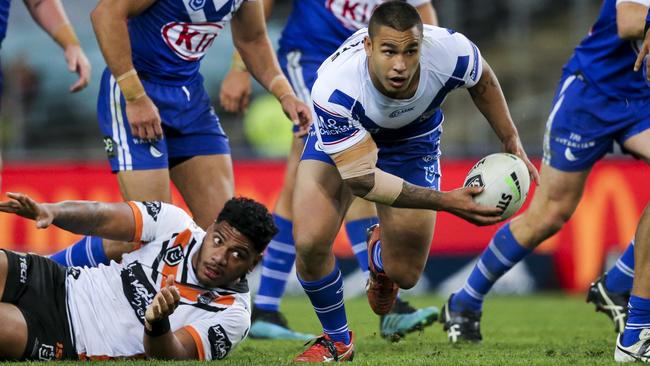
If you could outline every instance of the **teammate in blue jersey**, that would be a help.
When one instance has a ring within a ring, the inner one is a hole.
[[[284,111],[300,130],[306,130],[311,120],[309,108],[297,98],[280,68],[267,35],[261,2],[244,0],[101,0],[93,11],[91,16],[96,35],[108,67],[103,73],[98,101],[99,122],[112,170],[117,176],[124,200],[171,201],[170,180],[176,185],[198,224],[204,228],[212,222],[226,200],[233,196],[233,174],[228,140],[212,108],[199,71],[201,58],[230,21],[234,43],[252,73],[280,102]],[[95,237],[86,237],[73,246],[55,255],[53,259],[68,265],[93,265],[115,259],[132,247],[132,243],[117,243]]]
[[[435,226],[436,211],[447,211],[476,224],[485,225],[500,221],[501,210],[478,205],[472,199],[482,188],[472,187],[440,192],[440,140],[443,117],[440,107],[447,95],[456,88],[467,88],[475,105],[487,118],[506,150],[521,157],[536,181],[537,173],[525,154],[496,77],[474,44],[461,34],[444,28],[423,25],[415,8],[402,1],[389,1],[377,7],[369,21],[369,28],[358,31],[320,66],[311,94],[316,117],[299,163],[293,200],[294,228],[297,255],[296,264],[299,280],[310,300],[323,328],[323,335],[294,360],[301,362],[314,362],[351,360],[354,354],[354,339],[348,327],[343,298],[343,281],[332,251],[332,243],[354,195],[375,203],[381,227],[373,226],[368,242],[368,260],[370,271],[367,293],[369,303],[375,314],[384,315],[392,309],[399,288],[408,289],[416,284],[426,264]]]
[[[88,84],[90,79],[91,67],[89,62],[81,46],[74,30],[68,19],[60,0],[24,0],[25,3],[32,17],[64,51],[64,55],[69,71],[77,73],[79,77],[69,88],[70,92],[77,92],[85,88]],[[6,35],[11,0],[0,0],[0,46]],[[3,77],[0,69],[0,94],[3,89]],[[2,165],[2,161],[0,157],[0,170]]]
[[[316,78],[316,71],[322,62],[330,55],[355,31],[366,26],[373,9],[386,0],[300,0],[293,2],[293,7],[281,36],[278,57],[282,68],[300,99],[307,104],[311,103],[310,91]],[[285,290],[287,281],[295,261],[295,250],[292,232],[293,220],[291,206],[297,166],[304,143],[304,137],[296,137],[293,142],[285,173],[284,184],[275,207],[274,216],[280,231],[271,244],[264,257],[260,287],[254,301],[253,322],[250,337],[280,339],[313,337],[292,331],[280,311],[280,302]],[[438,309],[434,307],[415,309],[406,302],[398,299],[392,312],[380,318],[380,332],[382,336],[391,339],[398,339],[407,333],[431,324],[438,315]],[[368,270],[366,242],[366,230],[377,222],[374,206],[368,201],[359,199],[354,201],[346,217],[346,232],[362,272],[367,278]],[[250,76],[234,54],[235,60],[221,87],[220,100],[225,109],[232,112],[240,112],[246,108],[251,91]],[[436,13],[429,0],[410,0],[406,2],[416,7],[424,23],[437,26]],[[273,1],[265,0],[266,16],[270,13]]]
[[[517,263],[524,259],[536,246],[560,230],[573,213],[581,198],[585,182],[593,165],[613,149],[614,142],[619,144],[624,151],[650,162],[650,90],[641,73],[633,72],[638,42],[644,35],[645,15],[650,4],[649,0],[605,0],[597,20],[589,34],[576,48],[573,55],[564,68],[548,120],[544,143],[544,156],[541,172],[541,183],[528,209],[498,230],[479,259],[463,287],[451,295],[443,310],[442,319],[450,341],[481,341],[480,322],[484,297],[495,282]],[[587,299],[612,318],[617,331],[622,331],[634,267],[633,242],[614,267],[592,285]]]

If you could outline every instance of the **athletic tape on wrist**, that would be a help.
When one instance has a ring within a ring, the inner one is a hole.
[[[170,331],[170,322],[168,317],[164,317],[164,318],[159,320],[152,323],[146,322],[150,325],[151,329],[145,326],[145,334],[151,337],[158,337],[163,335]]]
[[[74,45],[78,45],[80,44],[75,32],[71,24],[66,22],[55,29],[52,33],[52,38],[65,49],[67,46]]]

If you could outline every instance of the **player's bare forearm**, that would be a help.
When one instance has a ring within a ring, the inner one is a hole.
[[[501,88],[495,74],[486,61],[483,61],[483,71],[479,82],[473,87],[468,89],[474,103],[479,110],[486,118],[499,138],[504,144],[514,139],[518,139],[518,133],[510,115],[509,109]]]
[[[282,73],[266,30],[264,15],[264,11],[261,3],[257,2],[248,2],[243,4],[239,10],[232,19],[231,24],[233,39],[235,46],[247,68],[256,80],[268,90],[273,79]],[[277,90],[278,98],[285,90]]]
[[[426,188],[413,185],[404,181],[398,198],[389,206],[399,208],[410,208],[419,209],[440,210],[441,206],[440,201],[442,196],[441,192]],[[354,195],[365,198],[375,185],[375,174],[368,174],[363,176],[346,179],[345,182],[351,189]]]
[[[33,19],[64,49],[70,45],[79,44],[73,29],[69,24],[69,21],[60,0],[25,0],[25,3]],[[67,26],[70,29],[63,29]]]
[[[192,338],[186,330],[182,329],[175,332],[168,332],[165,334],[155,337],[151,337],[145,333],[143,338],[145,351],[148,358],[167,360],[187,360],[198,359],[198,353]]]
[[[132,211],[127,203],[105,203],[90,201],[64,201],[59,203],[49,204],[42,204],[51,211],[53,216],[53,224],[63,229],[77,234],[98,236],[104,238],[123,241],[133,241],[135,230],[135,219]]]

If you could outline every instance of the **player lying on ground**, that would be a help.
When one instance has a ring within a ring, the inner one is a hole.
[[[164,359],[223,359],[246,337],[250,323],[250,298],[246,277],[261,258],[261,254],[277,230],[270,215],[264,206],[247,198],[234,198],[226,202],[217,219],[204,231],[180,208],[160,202],[103,203],[82,201],[68,201],[52,204],[40,204],[22,194],[9,193],[10,201],[0,202],[0,210],[34,220],[39,228],[55,225],[71,232],[140,243],[139,248],[123,256],[122,262],[94,268],[64,267],[47,258],[32,254],[21,254],[5,250],[0,253],[0,359],[25,360],[122,358],[142,357]]]
[[[343,284],[332,250],[332,243],[354,195],[375,202],[381,226],[373,231],[368,244],[370,275],[368,286],[368,299],[373,310],[380,315],[390,312],[399,288],[411,288],[416,284],[426,264],[435,224],[436,211],[447,211],[476,224],[489,225],[500,221],[501,210],[477,205],[472,198],[482,190],[475,187],[440,193],[439,146],[443,117],[440,107],[448,93],[459,87],[468,88],[474,104],[485,115],[507,151],[522,157],[535,179],[538,175],[525,154],[496,77],[476,46],[464,36],[451,30],[423,25],[415,8],[405,2],[391,1],[378,6],[370,19],[369,27],[354,34],[320,68],[311,95],[317,117],[305,147],[298,169],[293,208],[297,257],[296,264],[300,282],[309,297],[323,327],[324,335],[298,357],[298,361],[350,360],[354,352],[352,335],[348,328],[341,288]]]
[[[481,256],[462,288],[450,296],[440,317],[451,341],[481,341],[480,322],[484,297],[495,282],[516,264],[523,260],[535,247],[560,230],[574,212],[581,198],[584,186],[593,165],[613,149],[614,142],[621,146],[622,150],[650,162],[650,90],[640,73],[633,72],[636,42],[643,37],[644,19],[650,0],[605,0],[598,18],[588,35],[575,50],[573,56],[565,66],[547,123],[547,128],[544,140],[544,157],[541,170],[541,182],[528,209],[498,230]],[[603,278],[597,280],[591,287],[588,299],[613,319],[617,331],[622,331],[634,267],[633,241],[615,267]]]
[[[283,72],[290,81],[299,98],[306,104],[311,105],[311,92],[319,66],[350,36],[357,30],[367,26],[373,9],[387,0],[367,0],[355,1],[353,7],[345,0],[326,1],[320,0],[293,0],[292,10],[279,40],[278,59]],[[289,154],[282,188],[274,208],[274,216],[279,232],[269,245],[262,262],[262,272],[259,290],[253,301],[251,338],[287,339],[313,337],[291,330],[280,310],[280,303],[295,261],[295,247],[293,235],[293,224],[292,203],[297,169],[306,136],[295,136]],[[433,306],[417,309],[398,297],[390,313],[380,316],[380,335],[390,339],[399,339],[407,333],[419,330],[424,326],[432,324],[440,310]],[[368,277],[368,258],[366,240],[366,230],[378,222],[374,203],[358,198],[351,203],[345,218],[345,230],[364,279]],[[242,112],[246,109],[251,91],[250,73],[243,67],[235,52],[233,66],[221,85],[220,101],[225,110],[232,112]],[[405,0],[417,9],[425,24],[438,25],[437,16],[430,0]],[[274,0],[264,0],[265,16],[269,16]]]

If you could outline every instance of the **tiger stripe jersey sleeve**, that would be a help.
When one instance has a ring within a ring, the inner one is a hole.
[[[133,211],[136,227],[133,241],[136,242],[148,243],[168,233],[177,232],[183,230],[193,223],[191,217],[182,209],[173,205],[156,201],[146,201],[142,202],[134,201],[127,202]]]

